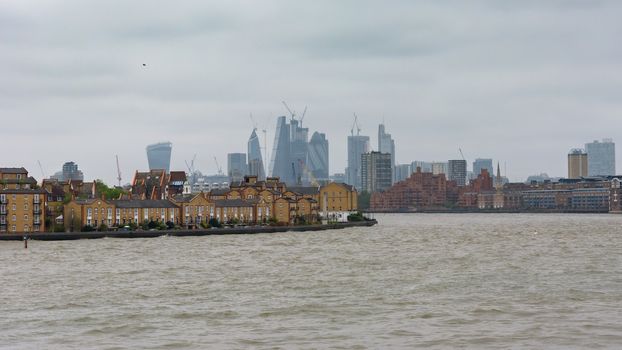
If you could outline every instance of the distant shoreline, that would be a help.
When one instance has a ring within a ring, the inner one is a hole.
[[[115,238],[152,238],[164,236],[173,236],[177,237],[219,235],[242,234],[254,234],[284,232],[296,232],[319,231],[341,229],[353,227],[371,227],[378,223],[376,219],[364,221],[356,222],[339,223],[320,225],[284,226],[259,226],[228,228],[219,228],[192,230],[167,230],[145,231],[135,231],[71,232],[40,233],[0,234],[0,241],[23,241],[25,236],[30,240],[54,241],[88,239]]]
[[[614,212],[604,211],[569,210],[494,210],[462,209],[423,209],[421,210],[401,210],[377,211],[363,210],[362,212],[366,214],[472,214],[476,213],[495,214],[619,214]]]

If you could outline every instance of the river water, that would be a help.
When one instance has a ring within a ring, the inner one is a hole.
[[[206,349],[340,348],[345,349],[386,348],[620,348],[622,344],[622,215],[430,214],[377,215],[379,226],[319,232],[142,239],[110,239],[55,242],[30,241],[27,251],[21,242],[0,242],[0,348],[31,349]]]

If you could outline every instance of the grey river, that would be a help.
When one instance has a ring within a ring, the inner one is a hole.
[[[21,349],[261,349],[336,348],[340,349],[429,348],[518,348],[523,349],[622,348],[622,215],[434,214],[375,215],[381,223],[375,227],[317,232],[146,239],[107,239],[54,242],[31,241],[26,251],[21,242],[0,242],[0,348]]]

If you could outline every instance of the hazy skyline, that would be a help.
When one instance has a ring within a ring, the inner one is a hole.
[[[568,151],[596,139],[611,138],[617,143],[622,124],[622,49],[620,45],[622,1],[431,1],[339,1],[292,2],[288,1],[186,1],[178,3],[151,1],[24,1],[0,2],[0,110],[3,143],[2,166],[25,166],[36,179],[42,179],[36,160],[43,164],[47,177],[59,170],[65,161],[75,161],[88,179],[100,178],[111,184],[116,183],[115,154],[119,155],[124,183],[129,182],[135,170],[148,170],[145,146],[160,141],[173,142],[172,169],[186,170],[184,162],[197,154],[196,168],[206,173],[216,173],[215,155],[223,167],[228,152],[245,152],[248,136],[252,130],[249,113],[258,121],[260,130],[267,127],[270,156],[277,116],[286,115],[282,99],[299,112],[309,107],[304,123],[311,131],[325,132],[330,143],[330,172],[343,172],[346,165],[346,141],[356,111],[365,134],[376,144],[377,126],[383,119],[396,144],[396,163],[401,164],[415,160],[442,161],[461,158],[457,148],[463,150],[469,166],[475,158],[492,158],[506,164],[510,180],[523,180],[529,175],[546,171],[550,176],[566,176]],[[622,165],[620,150],[615,160]]]

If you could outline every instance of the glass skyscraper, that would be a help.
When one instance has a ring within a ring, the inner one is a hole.
[[[146,146],[146,149],[149,167],[150,170],[160,170],[164,169],[168,174],[170,171],[170,166],[172,146],[171,142],[163,142]]]
[[[610,139],[603,139],[602,142],[595,140],[594,142],[585,144],[585,148],[587,155],[588,176],[603,176],[616,175],[615,162],[615,143]]]

